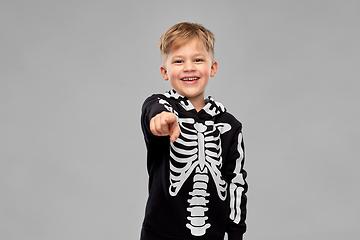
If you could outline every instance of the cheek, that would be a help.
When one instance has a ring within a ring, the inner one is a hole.
[[[205,76],[210,76],[211,72],[211,69],[207,67],[203,67],[201,70],[202,74]]]
[[[179,71],[175,70],[177,69],[172,69],[171,73],[170,71],[169,73],[169,77],[172,78],[177,78],[179,75]]]

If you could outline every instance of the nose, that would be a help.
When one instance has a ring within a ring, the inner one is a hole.
[[[186,61],[184,65],[184,69],[182,69],[186,72],[191,71],[195,71],[195,67],[193,62],[191,61]]]

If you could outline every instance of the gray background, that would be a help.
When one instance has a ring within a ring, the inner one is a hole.
[[[249,191],[247,239],[359,239],[360,210],[359,181],[359,144],[360,58],[360,1],[318,1],[314,0],[296,1],[281,0],[225,1],[83,1],[76,0],[50,1],[42,0],[22,1],[0,0],[0,11],[0,240],[138,239],[147,195],[146,153],[139,121],[141,104],[151,93],[161,93],[171,88],[159,74],[160,56],[157,46],[159,37],[167,28],[181,21],[198,22],[213,31],[216,37],[215,57],[219,64],[218,74],[211,81],[206,94],[223,103],[244,125]]]

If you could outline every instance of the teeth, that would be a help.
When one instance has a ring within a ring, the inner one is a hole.
[[[199,79],[195,77],[196,78],[184,78],[181,80],[186,81],[191,81]]]

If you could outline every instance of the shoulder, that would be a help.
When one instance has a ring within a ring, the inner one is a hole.
[[[145,100],[142,106],[142,113],[148,115],[152,117],[161,112],[165,111],[170,112],[174,112],[174,102],[171,101],[171,99],[167,99],[165,95],[163,94],[154,94],[145,99]]]
[[[153,94],[149,96],[144,100],[144,104],[148,102],[154,101],[159,99],[160,96],[161,98],[162,94]]]
[[[238,129],[236,128],[242,128],[242,124],[235,116],[228,112],[223,112],[225,113],[220,114],[217,119],[217,122],[224,122],[229,124],[233,127],[232,128]]]
[[[176,102],[176,99],[165,94],[157,93],[158,94],[153,94],[146,98],[144,102],[144,103],[151,102],[159,102],[157,101],[164,102]]]
[[[164,98],[164,95],[162,94],[153,94],[151,95],[145,99],[142,107],[143,109],[148,107],[154,104],[159,103],[159,100]]]

